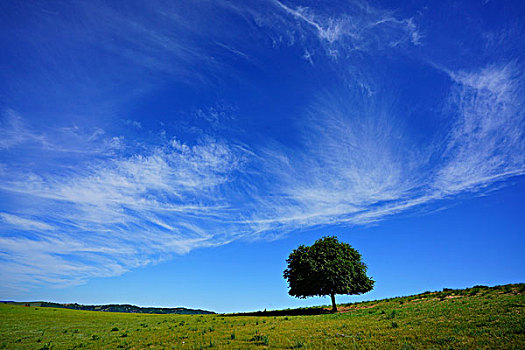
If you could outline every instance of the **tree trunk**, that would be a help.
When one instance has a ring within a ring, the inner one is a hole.
[[[337,308],[335,300],[335,294],[333,293],[331,293],[332,308],[332,312],[337,312]]]

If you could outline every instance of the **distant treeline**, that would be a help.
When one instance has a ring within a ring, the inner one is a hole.
[[[91,311],[116,312],[129,313],[167,314],[215,314],[215,312],[197,309],[190,309],[182,307],[174,308],[146,307],[139,307],[134,305],[124,304],[93,305],[83,305],[75,303],[71,304],[63,304],[48,302],[25,302],[3,301],[0,303],[8,304],[21,305],[31,307],[41,307],[62,308],[78,310]]]

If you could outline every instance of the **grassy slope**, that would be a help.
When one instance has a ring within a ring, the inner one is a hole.
[[[352,304],[341,305],[342,313],[305,316],[186,315],[157,315],[110,313],[4,305],[0,305],[0,348],[14,349],[123,348],[151,348],[198,349],[207,347],[241,349],[251,348],[354,349],[376,349],[380,348],[409,349],[475,349],[479,348],[502,349],[525,349],[525,284],[428,293],[415,296]],[[293,309],[285,311],[294,314]]]

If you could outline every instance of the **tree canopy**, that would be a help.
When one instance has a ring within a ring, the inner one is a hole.
[[[301,245],[292,251],[287,260],[288,265],[283,274],[289,285],[289,294],[295,297],[304,298],[314,296],[325,296],[330,295],[332,300],[332,311],[337,311],[335,300],[335,294],[344,294],[355,295],[365,293],[373,289],[374,281],[366,275],[367,267],[362,261],[361,254],[347,243],[341,242],[334,236],[327,236],[318,240],[311,246]]]

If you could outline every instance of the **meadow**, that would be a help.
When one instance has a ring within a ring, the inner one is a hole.
[[[0,304],[0,348],[11,349],[201,349],[209,348],[228,349],[409,349],[525,349],[525,283],[502,286],[490,287],[479,286],[460,290],[445,289],[438,292],[427,292],[417,295],[365,302],[339,305],[340,313],[332,314],[325,308],[296,309],[244,314],[222,315],[168,315],[98,312]]]

